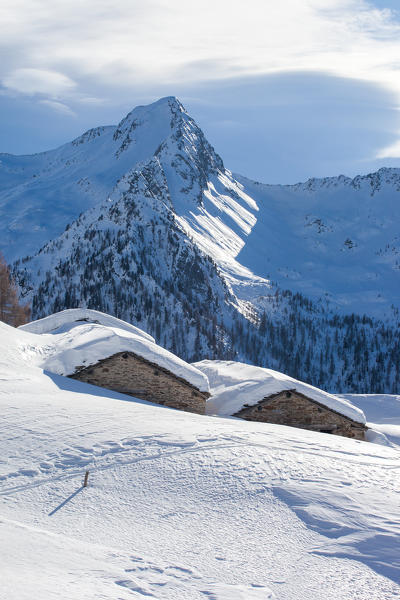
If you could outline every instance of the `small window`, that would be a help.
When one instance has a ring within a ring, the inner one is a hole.
[[[128,357],[128,355],[129,354],[126,353],[122,354],[122,358],[125,359],[129,358]]]
[[[291,393],[290,391],[287,391],[285,395],[286,395],[287,398],[290,398],[292,394]]]

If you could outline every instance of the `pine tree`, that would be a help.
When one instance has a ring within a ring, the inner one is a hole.
[[[30,307],[27,305],[21,305],[19,302],[17,290],[16,286],[11,277],[9,269],[4,258],[0,253],[0,320],[15,327],[28,322],[30,315]]]

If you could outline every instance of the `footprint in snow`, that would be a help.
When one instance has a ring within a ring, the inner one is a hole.
[[[275,594],[268,588],[254,584],[252,585],[237,585],[231,584],[215,583],[208,586],[209,589],[201,590],[201,593],[209,600],[276,600]]]
[[[144,597],[154,597],[154,594],[150,590],[147,585],[144,584],[133,579],[128,579],[124,580],[119,580],[114,583],[129,590],[137,593]]]

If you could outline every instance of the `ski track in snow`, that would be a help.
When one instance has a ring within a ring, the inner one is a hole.
[[[118,441],[105,441],[102,445],[96,444],[91,448],[80,446],[72,446],[62,450],[55,458],[54,453],[49,455],[35,468],[21,468],[17,471],[8,473],[0,476],[0,481],[6,481],[21,477],[34,477],[43,473],[51,475],[44,479],[37,479],[33,482],[2,489],[0,495],[8,495],[57,481],[73,479],[81,474],[83,468],[91,466],[91,472],[99,472],[121,466],[126,466],[145,461],[150,461],[188,453],[200,453],[208,450],[237,449],[241,446],[293,453],[298,457],[299,452],[306,455],[312,456],[318,449],[310,450],[308,445],[300,445],[288,448],[283,444],[279,445],[255,443],[250,442],[246,439],[232,441],[229,437],[231,443],[205,444],[204,440],[195,442],[176,442],[152,439],[155,449],[159,448],[157,452],[149,454],[148,444],[139,438]],[[380,470],[388,471],[392,477],[392,471],[400,471],[400,466],[397,461],[382,460],[382,465],[379,460],[377,465]],[[346,452],[338,450],[340,464],[347,463],[353,466],[366,465],[365,461],[357,460],[349,453],[349,457],[345,457]],[[335,458],[335,451],[328,453],[321,452],[319,447],[319,457]],[[163,446],[178,446],[179,449],[171,451],[162,451]],[[378,458],[373,453],[367,459]],[[26,435],[20,434],[19,438],[23,439]],[[132,446],[137,446],[134,453]],[[34,432],[26,430],[25,434]],[[295,462],[302,462],[299,458]]]

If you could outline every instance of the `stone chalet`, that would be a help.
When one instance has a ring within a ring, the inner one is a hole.
[[[208,392],[202,391],[182,377],[176,375],[156,362],[150,361],[133,352],[119,352],[86,367],[78,367],[75,373],[68,376],[81,381],[126,394],[145,400],[173,408],[199,414],[205,414],[206,400],[209,396]]]
[[[202,372],[156,344],[153,338],[143,331],[123,321],[97,311],[85,309],[69,309],[23,326],[22,330],[42,334],[49,348],[53,348],[43,362],[43,368],[51,372],[169,407],[199,414],[204,414],[209,391],[208,379]]]
[[[343,399],[296,380],[276,371],[230,361],[205,361],[193,364],[208,376],[211,388],[211,396],[207,403],[206,413],[224,416],[232,416],[248,420],[284,425],[362,440],[365,440],[366,429],[364,413]]]
[[[364,433],[366,429],[364,425],[308,397],[295,389],[278,392],[262,399],[252,406],[244,404],[242,409],[232,415],[247,420],[265,422],[290,426],[363,440],[365,439]]]

